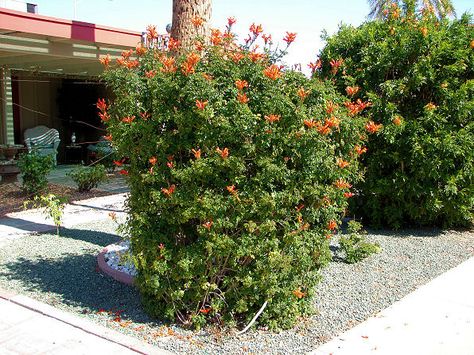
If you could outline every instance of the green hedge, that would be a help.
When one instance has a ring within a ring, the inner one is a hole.
[[[365,217],[365,221],[374,225],[387,225],[393,227],[415,225],[466,226],[473,222],[474,190],[474,99],[474,29],[470,15],[464,15],[458,20],[440,20],[427,11],[417,15],[409,4],[402,9],[391,7],[385,19],[366,23],[357,28],[343,25],[337,34],[326,38],[327,44],[321,54],[321,67],[314,76],[333,80],[341,93],[351,94],[361,88],[352,98],[360,97],[372,101],[372,107],[367,111],[367,117],[384,128],[369,138],[368,151],[363,160],[366,170],[365,181],[357,186],[361,191],[355,211]],[[337,69],[334,61],[342,59],[342,63]]]

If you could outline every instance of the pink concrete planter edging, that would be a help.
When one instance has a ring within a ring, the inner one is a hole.
[[[105,259],[105,255],[108,251],[108,247],[106,247],[97,255],[98,266],[101,271],[116,280],[127,285],[134,285],[134,277],[124,272],[119,271],[115,269],[114,269],[108,265]]]

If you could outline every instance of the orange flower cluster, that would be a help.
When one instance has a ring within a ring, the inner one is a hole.
[[[338,108],[338,105],[333,103],[332,101],[328,101],[326,105],[326,107],[325,109],[327,114],[330,115],[334,112],[334,110]]]
[[[109,135],[104,136],[104,139],[108,141],[112,141],[113,138],[111,134],[107,134]]]
[[[180,46],[180,41],[178,40],[176,40],[170,37],[168,41],[168,45],[167,46],[169,51],[173,51],[178,49]]]
[[[216,149],[216,151],[219,155],[220,153],[220,155],[224,160],[228,158],[229,154],[229,152],[228,148],[225,148],[221,150],[218,146]]]
[[[354,196],[354,193],[350,192],[345,192],[344,195],[345,198],[350,198]]]
[[[306,296],[306,293],[301,291],[301,288],[299,288],[297,289],[293,291],[292,290],[293,295],[297,297],[299,299],[300,299]]]
[[[156,26],[150,25],[146,28],[147,35],[147,39],[150,41],[151,41],[158,38],[158,33],[156,29]]]
[[[237,63],[245,57],[243,53],[239,51],[236,51],[229,53],[229,57],[236,63]]]
[[[303,122],[306,127],[309,128],[309,129],[318,127],[318,122],[317,122],[312,119],[308,120],[304,120]]]
[[[181,69],[183,74],[187,76],[195,72],[195,67],[201,58],[198,53],[193,52],[189,54],[188,54],[184,63],[183,64]]]
[[[251,33],[255,36],[257,36],[263,32],[263,28],[261,24],[260,25],[256,25],[254,22],[250,27],[249,29]]]
[[[299,90],[298,88],[297,94],[300,98],[303,102],[305,98],[309,95],[309,91],[306,91],[302,86]]]
[[[236,194],[237,196],[237,188],[236,190],[235,185],[229,185],[231,186],[227,186],[226,188],[229,193],[235,196]]]
[[[397,116],[391,121],[397,126],[401,125],[402,121],[400,117],[401,116]]]
[[[121,121],[125,123],[130,124],[135,120],[135,116],[133,115],[134,116],[129,116],[122,118],[122,120]]]
[[[150,158],[149,159],[150,164],[154,166],[155,164],[156,166],[157,160],[158,159],[154,156]]]
[[[433,103],[432,102],[428,103],[426,106],[425,104],[425,109],[429,111],[432,111],[436,109],[437,107],[438,106]]]
[[[196,100],[196,107],[200,110],[204,110],[208,103],[208,100],[204,101]]]
[[[145,121],[151,117],[151,115],[147,112],[140,112],[140,116],[144,121],[145,119]]]
[[[111,59],[109,54],[108,54],[105,56],[100,58],[100,63],[106,67],[108,67],[110,63]]]
[[[266,35],[268,34],[264,34],[263,33],[262,38],[265,44],[266,45],[270,43],[272,43],[272,36],[270,34]]]
[[[342,189],[350,188],[353,186],[347,182],[346,181],[342,179],[338,179],[334,184],[337,188]]]
[[[281,73],[280,67],[274,64],[272,64],[272,65],[263,70],[264,75],[272,80],[275,80],[281,77],[282,74]]]
[[[348,86],[347,85],[346,90],[347,95],[352,96],[356,95],[360,90],[360,87],[356,86],[350,87],[352,86]]]
[[[245,93],[238,93],[237,98],[237,99],[240,103],[244,104],[248,103],[249,99]]]
[[[377,124],[374,122],[370,120],[367,124],[366,122],[365,128],[368,132],[373,134],[379,131],[383,126],[382,124]]]
[[[338,71],[340,66],[343,64],[344,60],[341,58],[342,59],[334,60],[334,59],[330,61],[331,68],[331,72],[334,76]]]
[[[176,72],[177,68],[175,64],[175,59],[174,57],[170,57],[164,56],[161,60],[161,62],[163,66],[161,69],[162,72],[167,73],[172,73]]]
[[[239,80],[235,81],[235,84],[238,89],[238,90],[242,90],[246,87],[248,87],[248,82],[244,80]]]
[[[152,78],[156,75],[157,71],[156,73],[156,70],[149,70],[151,71],[146,71],[145,74],[146,77],[151,79]]]
[[[119,171],[119,174],[127,176],[129,173],[127,170],[123,169]]]
[[[140,44],[136,47],[135,51],[137,55],[137,56],[141,56],[145,54],[146,52],[146,47],[145,47]]]
[[[226,20],[228,20],[228,26],[231,26],[235,24],[236,22],[236,21],[235,17],[230,17]]]
[[[342,169],[347,167],[348,165],[349,167],[349,162],[346,161],[341,158],[338,158],[337,161],[337,165]]]
[[[270,114],[271,115],[266,115],[265,118],[267,122],[272,123],[279,121],[281,117],[280,115]]]
[[[173,184],[167,188],[162,188],[161,190],[165,196],[169,197],[175,192],[176,186]]]
[[[286,32],[286,36],[282,39],[286,42],[287,42],[287,45],[289,45],[293,42],[295,41],[296,37],[297,34],[295,33],[290,32]]]
[[[201,157],[201,149],[196,149],[198,150],[192,149],[191,150],[191,151],[193,154],[195,158],[196,159],[200,159]]]
[[[99,98],[96,104],[97,110],[98,108],[100,112],[105,113],[108,107],[107,102],[106,104],[105,99],[101,98]]]
[[[249,57],[252,62],[256,63],[260,60],[264,59],[265,58],[265,54],[261,53],[258,53],[254,51],[249,53]]]
[[[132,69],[133,68],[138,67],[139,63],[139,61],[137,60],[132,60],[134,61],[130,61],[126,62],[126,65],[128,69]]]
[[[335,230],[337,227],[337,222],[333,220],[329,221],[327,228],[330,230]]]
[[[211,81],[213,80],[213,77],[210,75],[206,73],[201,73],[201,74],[206,80]]]
[[[364,110],[366,108],[371,106],[371,103],[369,102],[364,102],[360,99],[356,99],[358,100],[355,102],[346,102],[345,105],[348,109],[351,116],[354,116],[358,114]]]
[[[363,147],[356,145],[355,148],[356,153],[359,155],[361,155],[367,152],[367,148],[365,147]]]
[[[322,67],[322,63],[321,59],[319,59],[315,62],[310,62],[308,65],[308,66],[311,70],[311,71],[313,74],[316,70],[321,68]]]
[[[212,29],[211,32],[211,38],[210,40],[213,45],[217,45],[216,46],[221,44],[223,39],[222,36],[222,32],[218,29]]]
[[[209,220],[205,222],[201,225],[208,230],[210,230],[213,224],[213,221],[211,220]]]
[[[325,125],[326,125],[330,128],[338,128],[340,123],[340,121],[337,117],[333,116],[330,118],[325,120]]]

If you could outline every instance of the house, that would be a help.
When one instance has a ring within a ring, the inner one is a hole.
[[[85,144],[96,141],[104,132],[103,127],[97,116],[96,100],[107,95],[106,88],[99,80],[99,74],[104,70],[98,59],[108,54],[113,59],[121,56],[122,51],[134,48],[142,41],[142,33],[123,29],[112,28],[94,24],[44,16],[36,14],[37,7],[27,3],[24,12],[0,7],[0,144],[22,144],[24,130],[41,124],[58,129],[61,141],[58,160],[64,160],[65,147],[71,143],[71,137],[74,131],[77,142]]]

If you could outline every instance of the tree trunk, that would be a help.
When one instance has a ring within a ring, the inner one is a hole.
[[[181,45],[180,47],[184,50],[192,48],[194,38],[197,36],[201,36],[206,39],[209,38],[210,29],[209,24],[211,16],[212,4],[212,0],[173,0],[173,13],[171,35],[173,39],[180,41]],[[204,21],[202,26],[196,26],[192,21],[193,18],[200,18]]]

